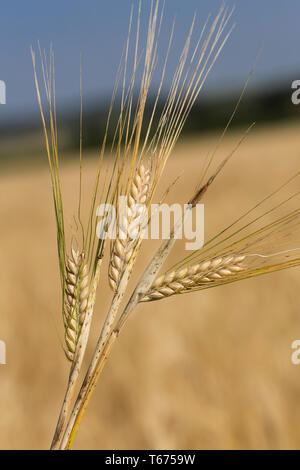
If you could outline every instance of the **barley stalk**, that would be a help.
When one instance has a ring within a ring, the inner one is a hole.
[[[143,221],[143,216],[144,210],[142,206],[147,202],[147,197],[149,189],[150,172],[141,164],[137,170],[131,184],[127,200],[127,206],[125,211],[125,215],[121,216],[121,220],[119,220],[118,235],[113,244],[109,269],[109,284],[113,291],[116,292],[122,275],[123,274],[125,265],[129,262],[132,257],[135,247],[137,243]]]
[[[96,270],[93,279],[91,283],[87,306],[83,321],[75,355],[70,372],[67,389],[65,395],[51,446],[51,449],[58,449],[62,435],[64,431],[64,426],[71,403],[77,382],[88,340],[92,317],[96,299],[96,294],[100,276],[100,272],[102,261],[102,257],[97,260]]]
[[[231,256],[214,258],[210,260],[206,260],[200,263],[165,274],[156,279],[152,285],[150,290],[141,301],[144,302],[157,300],[177,294],[183,293],[192,288],[200,285],[209,283],[224,279],[237,273],[243,271],[242,261],[245,259],[245,256],[232,254]]]

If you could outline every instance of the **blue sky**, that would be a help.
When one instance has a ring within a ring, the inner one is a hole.
[[[0,79],[6,81],[7,91],[7,105],[0,105],[0,121],[13,115],[23,115],[37,110],[30,53],[30,45],[36,46],[38,39],[46,49],[52,41],[55,54],[56,68],[57,100],[59,105],[72,103],[79,98],[79,69],[80,55],[82,53],[84,98],[110,95],[122,48],[126,37],[131,5],[138,5],[136,0],[53,0],[49,2],[38,0],[10,0],[1,4],[0,53]],[[262,52],[252,80],[252,86],[275,82],[291,75],[296,79],[300,79],[300,0],[289,0],[285,3],[281,0],[226,0],[227,5],[236,7],[233,18],[237,25],[231,37],[208,80],[206,92],[235,85],[242,85],[260,48]],[[221,0],[166,0],[165,20],[161,38],[162,50],[166,46],[172,20],[176,17],[176,31],[174,43],[175,53],[183,43],[195,11],[200,25],[206,19],[208,12],[217,13]],[[143,12],[147,12],[151,0],[143,0]],[[174,66],[176,54],[171,56],[170,69]],[[145,31],[146,22],[142,23],[142,32]]]

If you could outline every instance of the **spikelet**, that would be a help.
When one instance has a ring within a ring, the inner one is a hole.
[[[206,260],[198,264],[165,274],[156,279],[147,295],[141,300],[143,302],[157,300],[177,294],[186,292],[192,288],[200,285],[219,281],[244,270],[241,264],[245,257],[241,255],[231,255],[231,256],[215,258],[210,260]]]
[[[71,361],[73,361],[78,340],[85,317],[87,307],[89,290],[88,281],[88,272],[86,264],[84,262],[84,254],[76,251],[72,247],[71,252],[71,256],[67,256],[66,267],[66,293],[64,317],[65,327],[66,356]]]
[[[137,170],[132,182],[127,199],[127,205],[125,214],[119,222],[117,237],[113,244],[108,274],[110,286],[114,292],[117,290],[118,284],[126,264],[130,261],[139,236],[143,220],[143,209],[141,206],[147,202],[147,197],[149,188],[150,172],[141,164]]]

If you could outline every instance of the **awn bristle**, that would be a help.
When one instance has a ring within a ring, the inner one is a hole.
[[[67,358],[71,361],[73,361],[80,332],[85,319],[89,293],[88,278],[88,272],[86,264],[84,262],[84,254],[76,251],[72,247],[71,254],[72,255],[67,257],[66,266],[66,278],[65,282],[66,286],[66,295],[64,316],[65,322],[65,339],[67,348],[66,353]]]
[[[148,293],[141,301],[143,302],[156,300],[171,296],[176,294],[183,293],[195,287],[227,278],[239,272],[243,271],[244,267],[240,264],[245,258],[245,256],[239,255],[230,255],[232,256],[215,258],[187,267],[163,275],[156,279]]]
[[[113,244],[109,269],[109,284],[113,291],[117,290],[119,281],[126,265],[130,261],[139,238],[144,217],[143,217],[149,189],[150,172],[141,164],[137,170],[131,184],[128,195],[125,215],[119,221],[117,229],[118,231],[117,237]]]

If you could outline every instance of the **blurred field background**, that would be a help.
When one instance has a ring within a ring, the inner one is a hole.
[[[300,368],[291,364],[291,341],[300,338],[299,295],[299,270],[295,269],[260,278],[139,306],[120,338],[108,363],[85,416],[74,448],[104,449],[181,448],[193,449],[298,448],[300,436]],[[1,420],[0,445],[1,449],[32,448],[48,448],[54,428],[67,377],[68,365],[61,350],[59,339],[62,335],[60,308],[60,297],[53,211],[48,171],[46,167],[35,169],[23,167],[22,171],[8,171],[1,175],[1,234],[1,338],[7,343],[7,366],[1,366],[0,408]],[[299,168],[299,125],[287,125],[254,129],[207,196],[205,203],[207,229],[213,232],[229,224],[233,218],[249,207]],[[195,186],[201,158],[215,143],[216,135],[182,142],[170,160],[165,181],[172,181],[178,173],[184,172],[171,198],[184,200]],[[67,225],[72,225],[72,213],[78,180],[78,166],[69,160],[63,167],[64,195],[69,214]],[[92,331],[95,338],[111,294],[104,272],[98,296],[98,303]],[[227,136],[222,147],[222,155],[229,152],[241,135],[237,132]],[[92,180],[96,162],[89,158],[86,163],[86,191]],[[145,264],[149,249],[146,245],[145,254],[138,260],[138,271]],[[179,248],[175,248],[172,258],[177,260]]]
[[[50,446],[66,384],[69,367],[61,348],[62,325],[55,225],[51,189],[34,88],[29,49],[39,38],[46,49],[52,40],[56,59],[56,78],[63,188],[67,227],[73,230],[78,191],[79,55],[83,55],[85,195],[89,193],[96,169],[97,145],[103,133],[107,103],[127,29],[131,1],[91,2],[54,0],[47,6],[31,1],[24,3],[13,0],[3,8],[4,24],[0,32],[2,76],[7,86],[7,104],[0,107],[0,250],[1,256],[0,337],[7,345],[7,364],[0,367],[0,449],[46,449]],[[291,342],[300,338],[300,313],[299,272],[298,268],[254,279],[139,306],[120,337],[90,403],[74,445],[76,449],[274,449],[300,448],[300,367],[291,364]],[[170,202],[186,201],[197,185],[203,160],[216,143],[233,109],[259,48],[265,47],[245,97],[218,153],[219,161],[230,153],[253,120],[257,123],[205,197],[205,222],[206,238],[222,229],[299,170],[300,142],[300,107],[291,104],[291,82],[299,77],[299,1],[291,0],[289,10],[280,0],[273,0],[271,12],[268,4],[254,0],[237,7],[234,19],[238,27],[217,63],[189,120],[184,134],[169,161],[164,180],[166,186],[182,175],[170,194]],[[176,13],[179,37],[174,50],[180,48],[196,9],[202,19],[219,8],[220,2],[216,0],[210,2],[167,0],[165,17],[169,28]],[[111,297],[104,268],[85,366],[90,357]],[[131,285],[146,264],[151,252],[151,242],[145,242]],[[185,254],[181,243],[171,253],[173,263]],[[162,34],[163,46],[167,43],[168,35]]]

